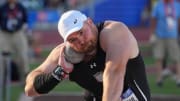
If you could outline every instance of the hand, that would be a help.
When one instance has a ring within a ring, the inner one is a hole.
[[[64,46],[61,48],[60,53],[58,64],[63,67],[64,71],[68,73],[72,72],[72,71],[74,67],[75,66],[71,63],[67,61],[66,60],[64,56],[65,43]]]

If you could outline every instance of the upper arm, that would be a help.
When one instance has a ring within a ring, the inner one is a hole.
[[[102,32],[103,34],[101,40],[101,44],[106,53],[106,69],[109,70],[107,69],[111,68],[110,70],[118,71],[124,74],[127,62],[130,57],[132,48],[132,42],[130,38],[130,35],[131,33],[126,26],[121,23],[117,22],[113,22],[113,23],[108,25]]]
[[[124,24],[117,22],[112,22],[112,21],[107,24],[105,22],[105,26],[101,33],[100,38],[100,42],[101,46],[106,53],[106,58],[105,69],[103,75],[103,101],[109,101],[113,100],[116,101],[120,100],[119,96],[120,96],[123,90],[124,80],[125,73],[126,71],[126,67],[127,63],[130,58],[134,58],[138,51],[137,44],[132,34]]]

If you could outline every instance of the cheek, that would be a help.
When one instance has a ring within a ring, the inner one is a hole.
[[[81,46],[77,43],[71,46],[75,51],[79,51],[80,47]]]
[[[92,32],[88,31],[85,35],[84,39],[86,40],[84,41],[88,41],[92,40],[93,37],[92,34],[93,36]]]

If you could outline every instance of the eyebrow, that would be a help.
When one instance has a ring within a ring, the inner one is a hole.
[[[82,30],[81,28],[78,32],[77,30],[78,33],[82,32]]]
[[[66,39],[69,41],[73,39],[73,41],[76,37],[76,34],[74,38],[74,36],[73,34],[79,33],[79,31],[77,31],[77,32],[72,34],[73,36],[71,36],[71,38]]]

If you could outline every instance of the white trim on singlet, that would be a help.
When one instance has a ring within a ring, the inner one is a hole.
[[[145,101],[147,101],[147,99],[145,95],[138,85],[135,80],[133,80],[135,84],[135,85],[143,97]]]
[[[96,101],[96,99],[97,98],[93,97],[93,101]]]

